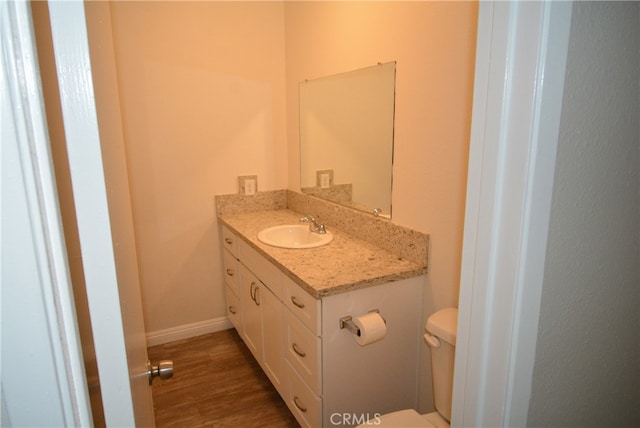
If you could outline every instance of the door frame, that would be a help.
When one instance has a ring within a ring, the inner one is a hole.
[[[537,2],[481,2],[479,12],[473,111],[463,245],[452,415],[452,426],[526,426],[531,390],[555,167],[572,8],[572,2],[541,1]]]
[[[2,351],[1,425],[13,426],[30,425],[89,426],[93,424],[66,249],[49,141],[29,2],[0,2],[0,81],[2,85],[1,157],[2,161],[2,264],[2,347],[9,346],[11,351]]]

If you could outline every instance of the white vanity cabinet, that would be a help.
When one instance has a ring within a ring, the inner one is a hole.
[[[236,248],[240,296],[241,327],[234,325],[302,427],[354,426],[368,421],[375,423],[377,415],[417,406],[419,356],[422,330],[421,321],[421,292],[424,282],[423,276],[347,291],[317,299],[286,275],[242,239],[238,239]],[[376,309],[386,322],[386,334],[382,340],[362,346],[356,342],[353,332],[341,327],[340,319],[347,316],[358,317],[366,314]],[[231,233],[223,226],[223,236]],[[227,293],[234,293],[233,288],[228,286]]]

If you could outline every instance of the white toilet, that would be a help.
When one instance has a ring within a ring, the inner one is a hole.
[[[403,410],[383,415],[376,422],[377,427],[401,428],[406,427],[420,427],[424,428],[435,427],[448,427],[451,416],[452,390],[458,312],[457,308],[445,308],[435,313],[428,318],[426,325],[427,332],[424,337],[431,350],[432,372],[434,395],[434,402],[437,412],[421,415],[412,409]]]

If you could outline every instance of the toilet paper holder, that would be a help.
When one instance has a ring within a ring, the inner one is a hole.
[[[340,329],[345,329],[345,328],[353,334],[359,337],[361,336],[361,332],[359,328],[353,321],[352,316],[345,316],[339,319],[339,323]],[[379,309],[373,309],[367,312],[371,313],[379,313]],[[386,325],[386,319],[382,318]]]

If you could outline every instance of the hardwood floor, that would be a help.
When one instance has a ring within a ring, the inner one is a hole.
[[[149,357],[152,362],[164,359],[174,360],[174,377],[166,380],[155,379],[152,386],[156,424],[157,428],[170,427],[190,428],[196,427],[299,427],[297,422],[235,330],[233,329],[155,346],[148,349]]]

